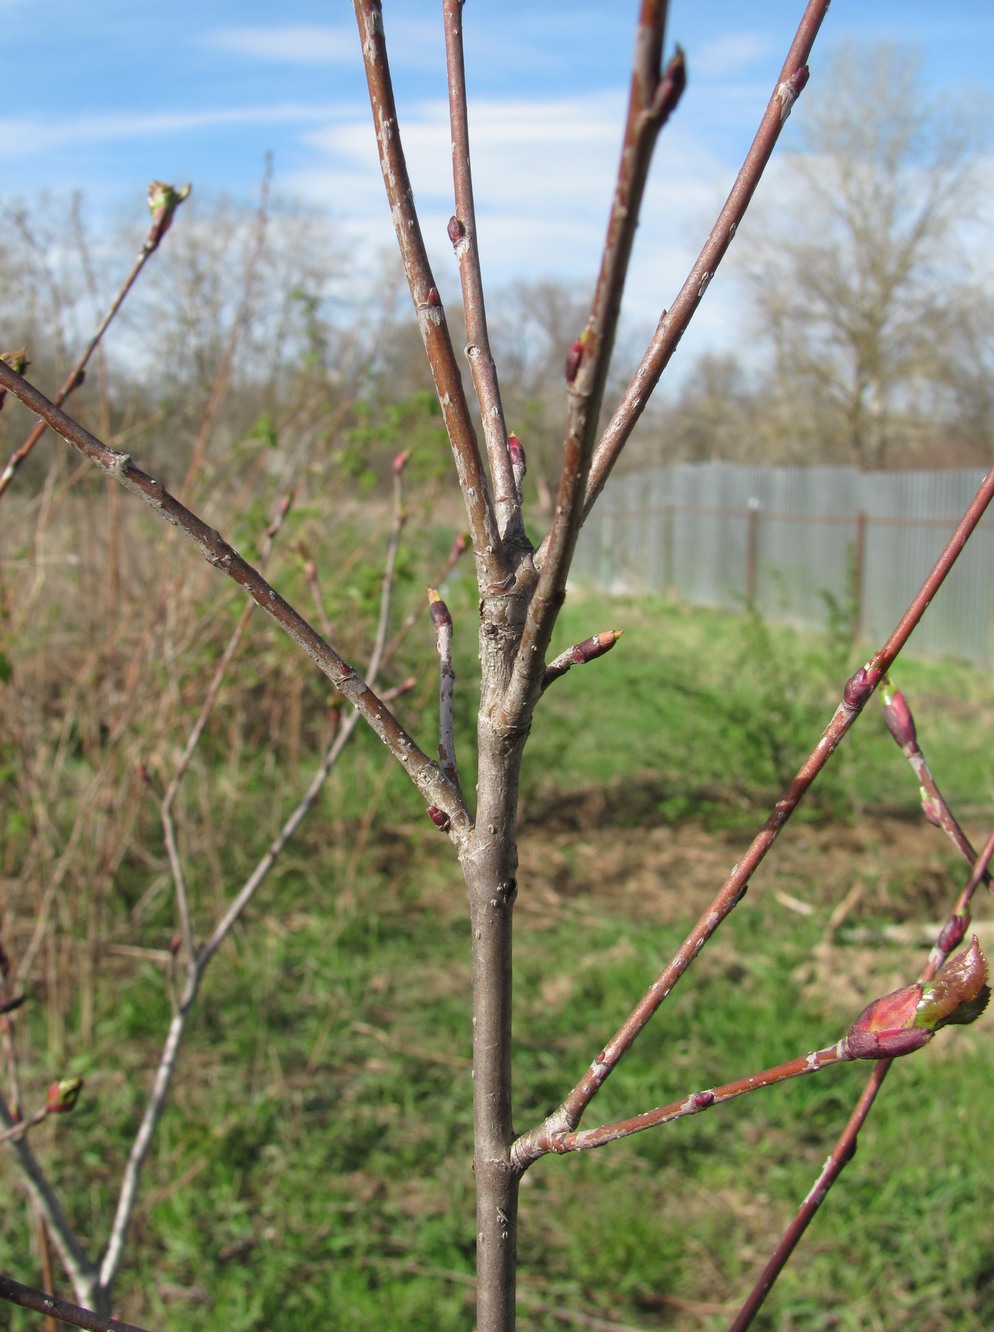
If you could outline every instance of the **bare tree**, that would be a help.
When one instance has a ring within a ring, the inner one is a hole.
[[[565,361],[565,434],[550,528],[536,545],[526,536],[522,503],[525,447],[507,431],[485,310],[472,191],[460,0],[443,0],[456,202],[448,230],[460,272],[467,358],[483,431],[480,441],[414,204],[391,82],[379,0],[354,0],[383,177],[412,300],[451,449],[471,538],[480,603],[479,645],[481,669],[475,802],[465,787],[453,722],[454,679],[451,614],[436,590],[428,592],[439,670],[436,743],[425,749],[399,719],[377,678],[388,651],[382,613],[364,677],[352,665],[316,597],[313,624],[226,540],[130,458],[96,439],[1,361],[0,382],[104,472],[188,537],[209,565],[226,574],[278,624],[351,706],[327,749],[324,771],[359,720],[365,721],[409,777],[460,866],[468,896],[471,945],[478,1328],[488,1332],[514,1327],[518,1197],[522,1176],[542,1157],[589,1149],[707,1110],[757,1089],[854,1060],[874,1060],[874,1072],[848,1125],[733,1326],[747,1327],[831,1184],[852,1154],[861,1125],[893,1058],[920,1049],[945,1023],[973,1021],[988,999],[986,964],[975,942],[946,962],[967,934],[972,894],[986,878],[994,834],[979,855],[970,847],[936,788],[919,748],[906,702],[888,689],[887,721],[922,786],[927,815],[946,829],[971,868],[918,979],[869,1004],[840,1038],[768,1069],[684,1094],[671,1104],[586,1128],[580,1122],[632,1044],[745,893],[750,879],[825,763],[873,695],[994,494],[994,471],[988,476],[922,590],[887,642],[850,677],[823,734],[699,920],[556,1108],[537,1124],[514,1127],[511,1079],[512,922],[518,887],[518,794],[522,756],[543,695],[574,666],[589,665],[617,646],[619,631],[602,629],[553,657],[550,647],[577,537],[730,244],[808,73],[806,63],[829,0],[809,0],[741,171],[683,286],[665,313],[602,430],[599,423],[633,237],[656,137],[679,101],[686,77],[682,52],[663,60],[666,4],[643,0],[638,17],[631,93],[602,262],[584,327],[577,330]],[[175,788],[171,783],[159,802],[170,860],[178,929],[164,966],[178,965],[172,1020],[145,1113],[126,1167],[112,1235],[95,1257],[71,1226],[25,1138],[34,1121],[71,1110],[79,1082],[54,1083],[36,1117],[1,1108],[23,1177],[77,1291],[106,1311],[146,1153],[174,1073],[181,1038],[206,967],[260,881],[255,872],[200,939],[171,825]],[[314,801],[311,787],[260,864],[275,855]],[[207,698],[178,765],[184,769],[211,701]],[[289,501],[266,533],[275,539]],[[404,525],[398,501],[393,533]]]
[[[920,440],[941,382],[950,383],[950,363],[938,349],[949,345],[972,302],[970,293],[977,279],[956,239],[958,228],[969,221],[976,190],[976,147],[965,116],[927,97],[918,59],[896,46],[842,47],[835,51],[820,90],[809,100],[803,130],[805,152],[792,154],[783,165],[787,202],[763,211],[761,228],[746,259],[759,326],[774,348],[779,433],[796,461],[836,459],[871,468],[902,461],[902,447]]]

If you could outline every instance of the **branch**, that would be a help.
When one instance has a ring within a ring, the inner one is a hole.
[[[542,678],[541,687],[543,692],[555,681],[567,673],[574,665],[587,663],[604,655],[614,647],[624,630],[607,630],[594,635],[571,647],[557,657],[546,667]]]
[[[421,750],[384,703],[357,673],[273,587],[218,534],[176,499],[161,483],[136,467],[128,455],[117,452],[86,430],[0,361],[0,384],[14,393],[26,406],[47,421],[58,433],[132,493],[140,497],[161,518],[180,528],[194,543],[205,560],[240,584],[349,700],[399,762],[428,803],[452,808],[456,813],[453,823],[458,833],[468,827],[469,819],[458,791],[432,760]]]
[[[903,694],[894,688],[888,679],[883,692],[885,722],[892,736],[909,762],[918,780],[923,813],[927,820],[943,830],[969,865],[973,865],[978,857],[971,843],[950,809],[935,780],[918,743],[916,729],[911,711]],[[994,880],[985,871],[982,881],[994,892]]]
[[[676,953],[558,1109],[542,1125],[519,1138],[515,1149],[522,1167],[548,1149],[544,1145],[553,1135],[575,1131],[587,1106],[712,935],[746,893],[751,878],[805,794],[883,679],[958,557],[994,495],[994,468],[990,469],[951,538],[883,648],[849,678],[844,688],[842,700],[821,738],[795,776],[756,837]]]
[[[380,0],[354,0],[383,178],[400,251],[455,464],[469,522],[481,589],[503,587],[509,575],[489,488],[456,358],[423,240],[401,140],[385,42]]]
[[[522,520],[519,488],[514,484],[507,432],[497,374],[490,344],[477,239],[477,228],[471,170],[462,22],[463,0],[443,0],[448,92],[451,131],[455,213],[447,228],[459,266],[467,341],[465,352],[470,366],[480,410],[494,492],[496,520],[502,539],[524,546],[526,542]]]
[[[76,1291],[92,1291],[96,1289],[97,1269],[88,1257],[64,1212],[48,1179],[29,1143],[23,1138],[15,1138],[7,1142],[8,1150],[16,1157],[19,1172],[37,1213],[42,1219],[59,1255],[60,1260]],[[8,1130],[17,1126],[20,1121],[12,1113],[5,1098],[0,1094],[0,1121]]]
[[[246,601],[216,667],[199,712],[160,804],[160,816],[174,888],[184,953],[188,966],[194,955],[194,939],[187,892],[172,811],[192,758],[214,706],[228,669],[235,655],[255,604],[251,599]],[[291,498],[288,494],[278,503],[276,516],[265,530],[259,562],[260,570],[265,568],[275,540],[290,510]]]
[[[114,317],[132,288],[146,263],[156,249],[171,225],[176,209],[191,193],[189,184],[178,192],[171,186],[155,181],[148,188],[148,205],[152,215],[152,225],[144,243],[128,275],[85,349],[67,376],[54,401],[60,407],[74,390],[84,382],[85,368]],[[0,478],[0,497],[9,486],[17,470],[30,453],[46,430],[46,423],[39,420],[25,442],[10,458]]]
[[[620,161],[598,279],[587,325],[567,361],[568,411],[563,461],[553,523],[534,561],[541,574],[529,608],[505,708],[505,718],[521,716],[534,695],[558,611],[564,599],[566,580],[583,517],[583,498],[587,487],[596,430],[620,314],[621,302],[650,163],[658,133],[681,97],[686,79],[683,57],[679,48],[663,73],[660,69],[667,10],[666,0],[642,0],[637,30],[629,104]]]
[[[435,588],[428,588],[429,611],[436,633],[436,650],[439,661],[440,687],[439,694],[439,755],[444,772],[454,781],[458,781],[455,747],[453,709],[455,676],[452,658],[452,618],[447,606]]]
[[[94,1332],[145,1332],[147,1330],[115,1318],[105,1318],[87,1309],[66,1302],[24,1285],[0,1273],[0,1297],[10,1303],[68,1324]]]
[[[756,1074],[741,1078],[719,1086],[696,1091],[672,1103],[623,1120],[578,1132],[550,1134],[545,1150],[559,1154],[593,1149],[646,1130],[704,1111],[751,1092],[846,1061],[852,1057],[844,1052],[841,1041],[834,1045],[802,1055]],[[529,1146],[528,1154],[522,1161],[522,1165],[531,1159]]]
[[[707,289],[747,209],[792,106],[807,80],[807,60],[831,0],[810,0],[783,64],[781,74],[755,137],[729,195],[695,264],[669,311],[663,311],[650,344],[599,441],[594,454],[583,507],[584,518],[589,513]]]
[[[192,951],[192,932],[184,991],[174,1011],[142,1121],[135,1136],[122,1179],[115,1215],[101,1267],[101,1283],[109,1290],[118,1271],[144,1165],[154,1134],[165,1108],[188,1021],[207,968],[306,816],[313,808],[329,776],[359,723],[360,712],[352,712],[335,730],[319,766],[301,799],[199,950]],[[374,683],[386,658],[384,643],[393,588],[398,544],[404,524],[402,476],[404,455],[395,460],[394,514],[381,593],[378,627],[367,673]],[[214,701],[220,681],[220,666],[170,788],[174,793],[189,764],[194,745]],[[262,556],[265,561],[289,509],[289,498],[280,503],[277,516],[267,529]],[[227,647],[224,659],[229,661],[253,604],[249,602]]]
[[[748,1297],[730,1328],[730,1332],[744,1332],[749,1327],[783,1268],[793,1253],[828,1193],[856,1152],[859,1133],[873,1105],[893,1062],[893,1058],[882,1058],[874,1067],[845,1127],[838,1137],[815,1182],[780,1239]],[[994,831],[991,832],[949,919],[954,920],[967,913],[967,906],[976,888],[985,877],[994,849]],[[922,984],[929,982],[939,972],[946,955],[943,947],[952,947],[944,928],[932,950],[920,978]]]

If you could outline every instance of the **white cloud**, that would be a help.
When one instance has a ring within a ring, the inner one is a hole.
[[[260,60],[293,64],[324,64],[355,66],[358,38],[355,25],[328,25],[242,26],[217,29],[209,33],[204,40],[212,46],[233,54]],[[391,65],[398,68],[443,68],[440,23],[409,19],[398,19],[391,16],[387,25]]]
[[[597,272],[620,149],[625,99],[621,90],[575,97],[479,99],[472,106],[470,127],[481,258],[490,286],[514,279],[557,278],[582,281],[591,290]],[[626,308],[648,337],[661,311],[678,291],[735,176],[695,136],[692,128],[668,126],[659,146],[644,204]],[[319,161],[283,178],[284,187],[318,207],[328,209],[347,238],[353,255],[374,253],[394,243],[368,115],[333,122],[303,134]],[[443,293],[454,290],[455,267],[445,229],[453,208],[448,110],[444,101],[426,100],[406,108],[401,132],[424,234]],[[703,328],[719,342],[729,322],[724,299],[709,298],[698,317]]]
[[[692,76],[709,81],[723,80],[747,72],[753,72],[757,63],[766,62],[776,49],[769,33],[747,32],[725,34],[695,48],[690,56]]]
[[[26,117],[0,117],[0,158],[28,157],[76,143],[100,143],[155,136],[165,136],[213,127],[264,124],[308,123],[328,115],[328,108],[299,104],[278,104],[269,106],[248,106],[185,112],[138,115],[121,113],[78,117],[62,120],[39,120]]]
[[[357,36],[354,28],[336,27],[329,25],[279,27],[247,27],[227,28],[214,31],[205,39],[212,45],[233,53],[273,61],[300,63],[354,64]]]

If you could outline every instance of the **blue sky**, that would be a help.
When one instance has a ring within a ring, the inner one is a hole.
[[[227,0],[98,0],[88,6],[59,0],[0,0],[3,40],[0,52],[0,199],[84,191],[90,218],[118,217],[132,198],[140,229],[145,185],[153,178],[194,185],[195,191],[252,200],[267,150],[275,155],[275,190],[327,212],[336,233],[366,253],[392,243],[376,161],[354,17],[348,0],[285,0],[280,4]],[[468,0],[464,12],[482,254],[492,280],[593,275],[618,151],[636,0]],[[690,74],[688,91],[660,146],[637,251],[632,309],[649,320],[671,299],[747,147],[803,7],[801,0],[671,0],[668,42],[685,46]],[[438,0],[386,0],[385,16],[410,167],[445,297],[455,285],[444,227],[449,214],[448,138]],[[895,39],[921,49],[930,88],[985,99],[994,91],[994,7],[971,0],[834,0],[823,30],[823,41]],[[723,317],[720,297],[702,322],[717,337]],[[795,144],[803,97],[785,134],[785,148]],[[819,78],[816,53],[809,92]]]

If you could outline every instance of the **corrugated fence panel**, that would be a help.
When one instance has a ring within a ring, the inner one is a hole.
[[[865,473],[848,467],[760,468],[713,463],[674,465],[620,476],[607,488],[580,539],[574,578],[617,592],[671,593],[697,605],[736,610],[751,602],[769,618],[824,628],[832,610],[855,618],[863,635],[881,642],[892,629],[945,544],[983,477],[980,471]],[[985,518],[911,640],[910,649],[921,655],[952,655],[985,662],[994,660],[994,521]]]

